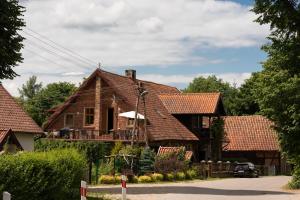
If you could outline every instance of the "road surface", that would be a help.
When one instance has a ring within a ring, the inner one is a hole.
[[[234,178],[209,181],[196,181],[176,183],[148,184],[128,185],[128,199],[133,200],[207,200],[279,200],[300,200],[300,191],[291,191],[283,190],[282,188],[291,178],[287,176],[275,176],[273,177],[247,178]],[[109,194],[113,194],[113,196],[120,197],[120,193],[121,191],[120,186],[98,186],[89,189],[90,192],[100,192]]]

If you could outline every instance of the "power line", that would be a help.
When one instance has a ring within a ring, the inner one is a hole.
[[[46,48],[47,47],[44,47],[32,41],[28,40],[30,43],[27,44],[34,46],[47,52],[53,55],[61,58],[68,61],[73,64],[77,65],[81,65],[81,66],[85,67],[86,63],[85,65],[82,63],[80,63],[76,60],[71,59],[67,57],[65,57],[56,52]]]
[[[72,53],[70,54],[74,54],[87,61],[88,62],[90,62],[94,64],[95,63],[94,61],[79,54],[61,45],[56,42],[55,42],[47,37],[27,27],[26,28],[26,29],[33,33],[34,33],[42,38],[43,38],[53,44],[65,50],[66,51]]]
[[[59,51],[68,56],[70,56],[77,60],[78,61],[82,63],[91,65],[95,65],[95,63],[88,62],[77,58],[77,57],[67,52],[65,52],[54,46],[42,40],[37,37],[35,37],[35,36],[28,33],[24,31],[21,31],[28,35],[38,40],[44,44],[53,48],[54,49]],[[29,41],[33,41],[28,38],[27,39]]]

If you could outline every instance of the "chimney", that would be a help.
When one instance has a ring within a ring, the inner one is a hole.
[[[126,76],[134,81],[136,81],[136,70],[128,69],[129,70],[125,70],[125,74]]]

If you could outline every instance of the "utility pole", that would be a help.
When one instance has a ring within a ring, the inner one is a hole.
[[[145,95],[143,95],[143,99],[144,111],[144,130],[145,144],[146,147],[149,147],[148,137],[147,130],[147,117],[146,106]]]

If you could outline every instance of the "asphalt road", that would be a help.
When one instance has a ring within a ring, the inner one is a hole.
[[[291,191],[283,190],[282,188],[291,178],[287,176],[277,176],[273,177],[247,178],[234,178],[210,181],[199,181],[176,183],[149,184],[127,185],[128,193],[127,197],[131,200],[203,200],[254,200],[300,200],[300,191]],[[100,192],[109,194],[113,194],[113,196],[120,197],[121,190],[119,186],[99,186],[89,189],[90,192]]]

